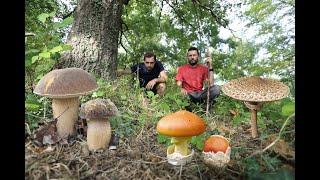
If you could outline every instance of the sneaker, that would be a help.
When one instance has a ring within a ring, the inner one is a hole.
[[[111,137],[109,144],[109,149],[112,150],[116,150],[118,145],[119,145],[119,138],[116,134],[112,134]]]

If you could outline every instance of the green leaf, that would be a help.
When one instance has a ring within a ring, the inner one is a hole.
[[[33,64],[34,63],[41,58],[38,57],[40,56],[33,56],[31,59],[31,63]]]
[[[72,46],[67,44],[66,45],[62,45],[63,50],[72,50]]]
[[[40,109],[40,105],[32,103],[26,103],[25,106],[26,110],[29,111],[38,111]]]
[[[288,116],[294,113],[295,109],[295,107],[294,103],[287,103],[289,104],[285,104],[282,108],[282,113],[281,111],[282,115],[287,116]]]
[[[41,57],[46,58],[50,58],[50,52],[43,52],[38,55]]]
[[[103,92],[105,91],[98,91],[96,95],[99,97],[103,97],[105,93]]]
[[[59,52],[63,50],[62,46],[57,46],[50,50],[51,53],[54,53]]]
[[[31,50],[27,50],[25,53],[25,55],[32,53],[37,53],[41,51],[37,49],[29,49]]]
[[[45,74],[40,74],[36,77],[36,81],[40,80],[44,75]]]
[[[49,16],[51,17],[55,16],[56,12],[57,11],[54,11],[50,13]]]
[[[32,64],[32,62],[30,58],[26,59],[25,60],[25,67],[30,67]]]
[[[193,144],[201,151],[203,149],[204,145],[205,138],[203,133],[202,135],[192,137],[191,142]]]
[[[166,143],[164,144],[169,145],[171,141],[171,139],[169,137],[159,134],[157,136],[157,141],[160,143]]]
[[[45,13],[41,13],[43,14],[38,15],[37,19],[38,17],[38,21],[39,20],[43,23],[45,23],[46,20],[49,16],[49,14]]]
[[[152,91],[148,91],[146,92],[148,97],[151,98],[155,95],[154,94]]]
[[[62,21],[63,26],[66,26],[72,24],[74,19],[73,17],[69,17],[65,19]]]
[[[161,105],[160,103],[160,108],[164,110],[166,112],[170,111],[170,108],[168,104],[164,103],[162,103]]]
[[[63,28],[73,23],[73,19],[74,21],[73,17],[69,17],[65,19],[61,22],[57,22],[53,24],[54,28]]]

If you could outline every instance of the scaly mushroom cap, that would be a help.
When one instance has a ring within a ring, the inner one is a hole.
[[[41,96],[46,96],[52,98],[68,98],[75,97],[83,95],[88,94],[96,90],[98,87],[96,80],[87,72],[79,68],[67,68],[63,69],[57,69],[50,72],[43,77],[38,83],[33,92]]]
[[[205,131],[205,121],[201,118],[195,114],[188,111],[182,110],[181,110],[174,113],[168,115],[160,119],[158,123],[157,124],[157,132],[164,135],[174,137],[184,137],[195,136],[201,134]]]
[[[79,114],[82,119],[105,119],[111,116],[113,116],[117,114],[118,112],[118,110],[114,103],[109,99],[102,99],[98,98],[89,101],[81,105],[80,114]]]
[[[256,76],[253,76],[249,77],[244,77],[232,80],[224,85],[222,86],[222,90],[226,95],[239,100],[253,102],[261,102],[274,101],[279,100],[288,96],[289,92],[289,87],[281,82],[277,80],[265,78],[261,78]]]
[[[227,139],[222,136],[217,135],[213,135],[205,141],[204,147],[203,151],[206,152],[212,152],[216,153],[220,151],[224,153],[226,153],[228,146],[229,148],[229,143]]]

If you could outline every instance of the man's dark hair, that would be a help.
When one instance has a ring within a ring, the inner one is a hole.
[[[147,58],[154,57],[155,62],[156,60],[156,55],[152,52],[146,52],[144,55],[144,61],[147,56]]]
[[[198,48],[194,47],[190,47],[188,50],[188,52],[194,50],[196,50],[198,55],[200,56]]]

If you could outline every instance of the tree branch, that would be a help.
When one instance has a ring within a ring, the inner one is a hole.
[[[74,10],[70,12],[65,15],[62,16],[62,18],[63,20],[69,17],[75,12],[76,8],[74,8]]]
[[[222,18],[220,18],[215,14],[213,10],[206,6],[201,4],[202,3],[198,0],[194,0],[193,2],[198,4],[200,8],[202,8],[210,12],[210,13],[215,20],[220,26],[224,27],[228,26],[227,25],[226,21]],[[220,22],[223,21],[225,22]]]
[[[165,1],[173,10],[176,14],[177,16],[181,21],[186,23],[186,24],[190,26],[194,29],[196,29],[193,25],[187,22],[184,18],[180,16],[180,14],[173,5],[168,2],[168,0],[165,0]]]
[[[287,2],[283,0],[278,0],[280,3],[291,6],[294,8],[295,8],[295,4],[293,3]]]

